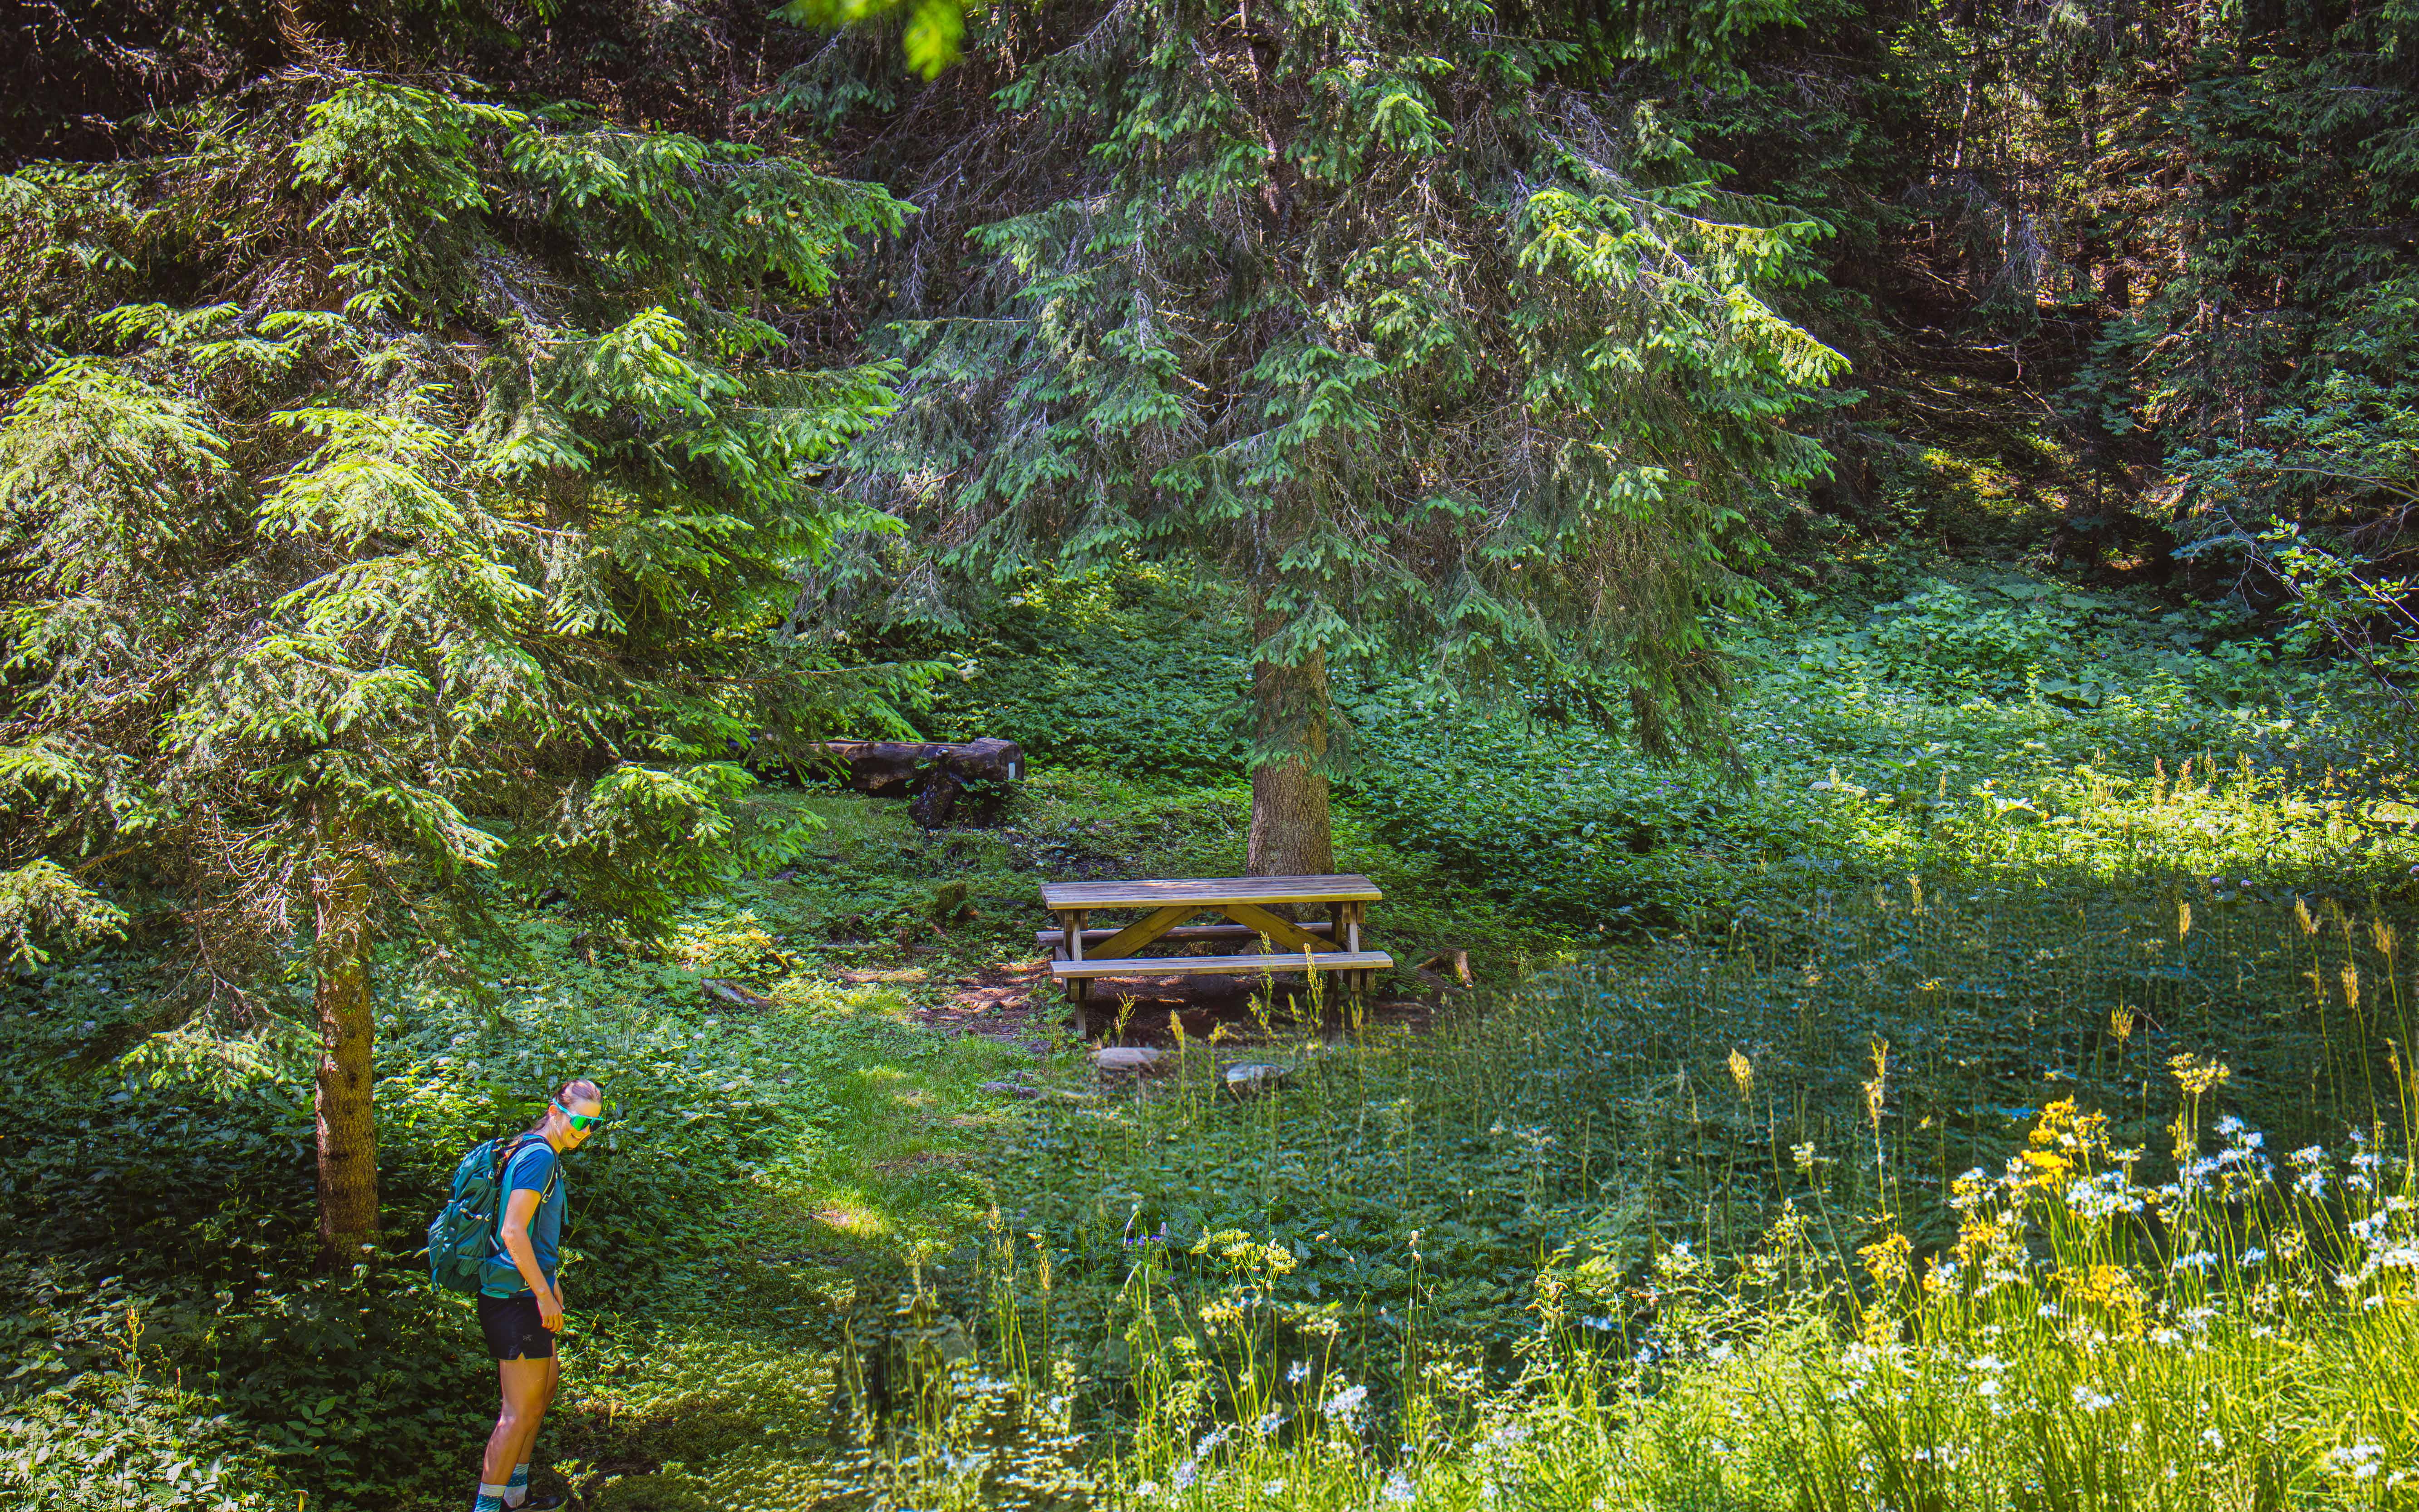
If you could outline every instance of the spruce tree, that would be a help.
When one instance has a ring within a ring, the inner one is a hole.
[[[1250,625],[1254,872],[1329,871],[1328,779],[1349,757],[1330,684],[1338,664],[1409,663],[1462,690],[1576,675],[1613,679],[1640,739],[1656,750],[1715,734],[1725,680],[1706,612],[1739,588],[1743,512],[1758,495],[1805,485],[1825,459],[1788,420],[1843,362],[1774,310],[1772,293],[1810,277],[1806,249],[1824,228],[1721,190],[1637,82],[1716,69],[1729,35],[1782,13],[1768,4],[1639,10],[1621,33],[1551,8],[1507,12],[1468,0],[1255,0],[1241,7],[1126,0],[1070,8],[1001,7],[975,20],[963,64],[927,87],[893,81],[878,40],[847,41],[784,82],[782,106],[835,124],[857,171],[879,175],[923,210],[880,267],[907,377],[901,411],[855,452],[856,487],[909,529],[905,541],[870,535],[817,579],[809,610],[834,619],[946,620],[963,597],[1037,570],[1148,557],[1185,563],[1233,592]]]
[[[320,62],[128,129],[139,150],[102,164],[34,164],[0,179],[0,291],[9,312],[0,428],[1,779],[9,786],[0,908],[20,962],[163,904],[189,929],[196,990],[253,1000],[297,947],[307,955],[321,1047],[316,1093],[321,1245],[347,1262],[377,1233],[371,968],[381,937],[443,955],[482,899],[477,877],[559,881],[601,929],[634,930],[782,837],[751,828],[734,801],[751,780],[731,753],[760,732],[807,733],[881,677],[849,683],[776,635],[796,570],[847,517],[819,479],[823,461],[892,401],[884,367],[818,367],[791,332],[855,235],[896,231],[903,210],[879,188],[830,179],[792,156],[619,124],[576,106],[499,103],[441,72],[409,82]]]

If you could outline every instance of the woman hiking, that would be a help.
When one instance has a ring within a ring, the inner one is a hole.
[[[551,1099],[546,1115],[509,1146],[499,1188],[499,1244],[485,1265],[478,1308],[481,1327],[501,1376],[501,1410],[486,1446],[474,1512],[539,1512],[565,1505],[559,1496],[532,1497],[529,1487],[531,1450],[560,1378],[555,1338],[563,1322],[563,1303],[558,1276],[558,1255],[565,1196],[560,1157],[581,1145],[605,1120],[599,1088],[585,1079],[569,1081]]]

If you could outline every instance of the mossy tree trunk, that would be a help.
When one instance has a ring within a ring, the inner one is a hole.
[[[314,949],[315,1014],[319,1039],[315,1094],[320,1257],[331,1271],[354,1263],[376,1239],[378,1210],[376,1135],[372,1107],[374,1025],[370,976],[368,924],[370,899],[368,869],[353,826],[341,821],[322,824],[310,878],[316,933]]]
[[[1248,838],[1247,872],[1258,876],[1328,873],[1333,870],[1329,779],[1323,769],[1329,740],[1328,683],[1323,653],[1313,648],[1299,666],[1256,660],[1251,677],[1256,730],[1261,750],[1287,752],[1254,767],[1252,813]],[[1263,610],[1254,624],[1262,644],[1282,630],[1283,621]]]

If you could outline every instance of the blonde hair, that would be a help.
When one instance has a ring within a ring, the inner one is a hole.
[[[567,1081],[549,1098],[547,1110],[523,1134],[535,1134],[543,1133],[557,1105],[565,1104],[572,1101],[582,1100],[602,1103],[601,1090],[594,1082],[583,1078]]]

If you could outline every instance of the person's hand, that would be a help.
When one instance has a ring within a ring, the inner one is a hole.
[[[563,1309],[559,1292],[550,1288],[537,1293],[537,1301],[543,1326],[550,1333],[560,1333],[563,1320]]]

